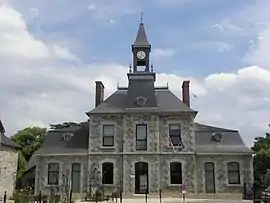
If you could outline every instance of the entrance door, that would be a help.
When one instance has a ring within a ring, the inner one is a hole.
[[[208,163],[205,163],[205,187],[206,193],[215,193],[215,174],[214,163],[210,162],[206,162]]]
[[[144,162],[139,162],[135,163],[135,193],[138,194],[144,194],[148,193],[148,163]]]

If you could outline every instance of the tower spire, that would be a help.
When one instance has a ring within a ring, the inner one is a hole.
[[[149,47],[151,46],[149,42],[148,41],[147,36],[144,25],[143,20],[144,20],[143,15],[145,14],[141,13],[140,22],[139,28],[137,34],[135,41],[132,46],[133,47]]]

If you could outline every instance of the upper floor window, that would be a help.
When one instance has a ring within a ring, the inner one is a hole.
[[[48,185],[58,185],[59,183],[59,163],[49,163],[48,166]]]
[[[171,162],[170,165],[170,183],[173,184],[182,184],[182,164],[179,162]]]
[[[107,146],[109,147],[114,146],[114,125],[103,125],[103,146],[107,147]]]
[[[228,172],[228,183],[231,184],[240,184],[240,170],[239,163],[235,162],[229,162],[227,166]]]
[[[147,150],[147,125],[145,124],[137,124],[136,127],[136,150]]]
[[[178,146],[182,145],[181,134],[181,128],[180,124],[169,124],[169,135],[171,143],[174,146]]]
[[[105,184],[113,184],[113,180],[114,168],[113,170],[114,166],[113,163],[107,162],[106,162],[102,164],[102,183]]]

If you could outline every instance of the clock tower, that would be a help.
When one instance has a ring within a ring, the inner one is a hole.
[[[144,24],[142,21],[139,26],[139,27],[136,39],[134,43],[132,44],[133,60],[133,72],[150,72],[149,68],[150,66],[150,62],[149,57],[151,50],[151,46],[147,39],[146,31],[145,30]]]

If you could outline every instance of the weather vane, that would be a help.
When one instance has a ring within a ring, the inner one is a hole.
[[[144,19],[144,14],[145,13],[141,12],[140,20],[142,24]]]

